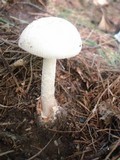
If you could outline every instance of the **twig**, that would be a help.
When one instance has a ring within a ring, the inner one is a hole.
[[[54,15],[53,14],[49,12],[44,10],[38,6],[32,3],[28,2],[17,2],[17,4],[22,4],[31,6],[37,9],[42,12],[46,13],[52,16],[56,16]]]
[[[52,141],[54,138],[56,134],[56,132],[53,136],[45,146],[37,153],[33,156],[26,160],[32,160],[41,154],[47,147]]]
[[[91,113],[87,120],[86,121],[83,127],[82,126],[82,130],[86,125],[94,116],[97,110],[97,108],[99,104],[99,103],[103,96],[108,90],[108,88],[106,88],[102,93],[99,98]],[[115,86],[120,80],[120,76],[118,76],[118,77],[114,82],[109,85],[109,88],[111,88]]]
[[[120,137],[115,144],[114,144],[112,149],[108,155],[106,156],[105,160],[108,160],[111,155],[115,150],[119,145],[120,147]]]
[[[8,106],[1,104],[0,103],[0,107],[3,108],[13,108],[15,106]]]
[[[44,7],[46,7],[43,1],[42,0],[38,0],[39,3]]]
[[[22,19],[16,18],[18,17],[10,16],[10,18],[16,20],[14,21],[18,21],[22,24],[29,24],[29,22]]]
[[[86,107],[88,106],[86,106],[81,102],[75,99],[74,98],[74,97],[70,95],[66,89],[60,84],[59,84],[61,87],[70,98],[73,99],[78,103],[89,112],[91,111]]]
[[[10,153],[13,153],[14,151],[15,150],[10,150],[2,153],[0,153],[0,157],[6,155]]]
[[[100,96],[97,102],[92,111],[93,114],[96,112],[98,105],[101,99],[108,89],[107,87],[102,94]],[[109,85],[109,88],[111,88],[115,86],[120,80],[120,76],[118,76],[118,77],[114,82]]]
[[[90,38],[93,33],[94,35],[93,31],[94,33],[94,30],[91,30],[91,31],[87,37],[86,37],[85,41],[89,40],[89,38]]]
[[[0,123],[0,126],[6,126],[16,124],[16,123],[4,122],[5,123]]]
[[[32,62],[32,57],[31,55],[30,62],[30,67],[31,73],[30,78],[26,91],[27,94],[29,90],[32,82],[33,77],[33,73]]]
[[[2,54],[0,56],[4,64],[4,65],[9,72],[13,78],[18,88],[20,88],[20,87],[15,76],[14,75],[8,63]]]
[[[91,130],[88,124],[88,129],[91,139],[92,144],[95,151],[96,153],[97,151],[97,150],[94,143],[95,143],[94,140],[93,136],[92,135]]]
[[[16,141],[17,143],[18,141],[21,142],[25,141],[23,142],[27,141],[27,137],[22,136],[17,134],[14,134],[10,132],[6,131],[1,131],[0,134],[0,139],[3,139],[4,142],[4,140],[7,141],[7,139],[10,139],[14,145]]]
[[[9,41],[2,38],[0,38],[0,40],[9,45],[10,45],[14,47],[19,47],[15,44],[11,42],[13,41]]]
[[[24,93],[24,91],[20,86],[18,82],[11,69],[11,68],[6,60],[2,54],[0,56],[4,64],[4,65],[8,71],[11,75],[18,89],[21,93]]]

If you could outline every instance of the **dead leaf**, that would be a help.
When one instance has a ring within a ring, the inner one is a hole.
[[[107,32],[115,32],[116,28],[114,24],[106,17],[108,16],[102,15],[102,18],[98,26],[99,29],[104,31]]]
[[[24,66],[25,65],[25,61],[22,59],[18,59],[18,60],[11,64],[10,66],[13,67],[17,67]]]

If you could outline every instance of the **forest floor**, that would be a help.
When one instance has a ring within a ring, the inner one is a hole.
[[[19,0],[2,0],[0,3],[0,160],[85,160],[120,160],[120,43],[118,43],[114,37],[114,32],[109,31],[106,33],[98,28],[98,23],[101,17],[101,13],[99,9],[93,7],[93,4],[86,5],[77,0],[73,1],[54,0],[48,5],[39,0],[25,0],[24,2]],[[62,17],[72,22],[78,29],[81,35],[83,43],[83,47],[81,53],[77,56],[70,59],[58,60],[57,64],[56,87],[56,98],[61,107],[67,110],[67,118],[63,121],[59,122],[59,125],[45,129],[40,126],[37,122],[36,109],[37,98],[40,96],[41,84],[42,59],[25,52],[18,47],[18,38],[23,29],[27,25],[35,19],[47,16],[57,16]],[[120,21],[120,4],[119,0],[111,3],[108,9],[108,17],[116,26]]]

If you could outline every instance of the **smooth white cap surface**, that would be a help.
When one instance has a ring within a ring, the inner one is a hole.
[[[39,19],[34,21],[25,28],[22,33],[19,40],[19,47],[28,52],[37,56],[45,58],[54,58],[58,59],[69,58],[75,56],[81,51],[82,43],[81,39],[80,34],[74,25],[72,24],[68,21],[62,18],[54,17],[44,17],[46,18],[41,18]]]

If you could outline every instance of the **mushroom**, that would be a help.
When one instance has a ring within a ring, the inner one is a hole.
[[[41,117],[43,122],[50,122],[55,120],[56,118],[57,113],[59,112],[61,107],[59,107],[55,97],[55,84],[56,64],[56,60],[59,59],[69,58],[75,56],[81,51],[82,43],[80,35],[78,31],[75,26],[68,21],[62,18],[54,17],[46,17],[35,20],[25,28],[20,36],[18,46],[19,44],[19,47],[28,52],[39,57],[43,57],[42,79],[41,84]]]

